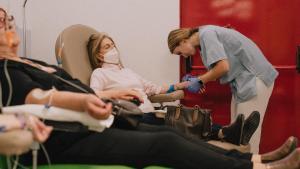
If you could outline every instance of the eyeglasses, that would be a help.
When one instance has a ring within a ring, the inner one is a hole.
[[[2,18],[4,19],[0,18],[0,22],[4,23],[5,24],[5,28],[6,30],[10,30],[14,28],[15,28],[15,23],[14,16],[11,15],[6,18]]]
[[[3,18],[0,18],[0,23],[5,23],[6,18],[5,17],[1,17]]]
[[[105,44],[104,46],[100,47],[100,49],[109,49],[115,47],[115,45],[112,41],[112,43]]]
[[[0,19],[0,23],[4,24],[5,23],[9,23],[9,25],[13,25],[14,23],[14,17],[11,15],[7,17],[1,17]]]

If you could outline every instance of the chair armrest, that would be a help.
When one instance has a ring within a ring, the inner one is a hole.
[[[156,103],[171,102],[185,98],[184,97],[184,91],[182,90],[178,90],[171,93],[165,94],[160,94],[154,95],[149,97],[149,99],[152,103]]]

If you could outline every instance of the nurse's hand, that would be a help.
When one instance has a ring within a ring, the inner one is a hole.
[[[187,88],[188,91],[192,93],[203,93],[205,92],[205,88],[204,84],[199,78],[195,77],[196,78],[190,78],[189,80],[189,84]]]
[[[111,115],[112,111],[112,104],[110,103],[105,103],[100,99],[96,96],[91,94],[87,94],[85,98],[83,104],[84,111],[85,111],[91,115],[93,117],[100,120],[106,119]]]
[[[190,74],[187,74],[183,76],[182,79],[183,82],[188,81],[192,78],[196,78],[198,76],[194,76]]]
[[[206,89],[205,88],[201,88],[199,91],[199,94],[202,94],[206,92]]]

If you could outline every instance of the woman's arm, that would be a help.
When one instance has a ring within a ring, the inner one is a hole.
[[[36,88],[31,91],[26,97],[25,102],[27,104],[48,104],[54,106],[77,111],[83,111],[87,112],[93,117],[97,119],[107,119],[111,113],[112,109],[112,105],[110,103],[108,104],[104,103],[101,99],[96,96],[92,94],[74,93],[75,92],[59,91],[54,90],[48,91],[44,91],[40,89]]]
[[[97,69],[93,71],[93,72],[90,79],[90,87],[94,90],[98,97],[103,98],[119,99],[128,100],[132,100],[135,98],[139,99],[142,103],[144,102],[142,97],[141,97],[140,93],[132,89],[113,90],[108,90],[104,91],[105,86],[108,85],[104,82],[109,80],[106,78],[110,75],[105,75],[102,69]]]
[[[178,90],[182,90],[188,87],[189,83],[188,81],[184,81],[186,82],[181,82],[174,84],[174,91]],[[170,84],[169,86],[162,86],[162,88],[160,92],[162,94],[163,94],[170,92],[168,91],[173,92],[172,89],[171,90],[170,89],[171,88],[172,88]]]
[[[25,104],[47,104],[59,107],[73,110],[78,111],[84,111],[83,104],[86,96],[87,98],[87,94],[77,93],[68,92],[62,91],[57,91],[54,89],[46,91],[42,90],[43,89],[36,88],[27,94],[25,101]]]
[[[198,77],[204,84],[211,81],[215,81],[217,79],[221,77],[229,71],[229,64],[227,59],[223,59],[223,60],[218,61],[213,68],[204,74]]]
[[[166,85],[160,86],[148,80],[147,80],[136,73],[132,71],[132,72],[142,83],[143,84],[145,93],[149,96],[156,94],[164,94],[170,92],[172,92],[176,90],[180,90],[184,89],[188,86],[188,82],[181,82],[174,84],[174,88],[170,86],[173,86],[171,85]],[[175,90],[170,90],[168,89],[172,88]]]
[[[114,90],[100,91],[96,91],[96,95],[97,93],[98,97],[103,98],[117,99],[121,99],[130,101],[134,99],[138,99],[142,104],[144,101],[142,97],[139,92],[133,89],[123,89],[121,90]]]

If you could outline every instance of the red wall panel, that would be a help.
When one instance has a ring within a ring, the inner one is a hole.
[[[300,9],[300,0],[263,0],[265,1],[253,0],[181,0],[180,9],[181,27],[197,27],[201,25],[212,24],[223,26],[227,24],[231,24],[236,29],[254,41],[260,47],[267,58],[278,70],[280,75],[276,81],[266,114],[263,129],[261,147],[261,152],[270,151],[278,146],[290,135],[294,135],[300,137],[300,106],[296,104],[300,97],[300,78],[295,69],[296,59],[296,46],[300,44],[300,18],[298,12]],[[181,103],[191,106],[197,104],[203,107],[212,109],[214,113],[213,116],[216,122],[223,124],[227,124],[230,120],[230,107],[231,95],[229,86],[220,85],[217,81],[207,84],[207,92],[203,95],[186,93],[186,96]],[[199,57],[193,57],[192,74],[200,74],[206,72],[201,62],[199,54],[196,55]],[[181,76],[185,74],[184,60],[181,57]]]

